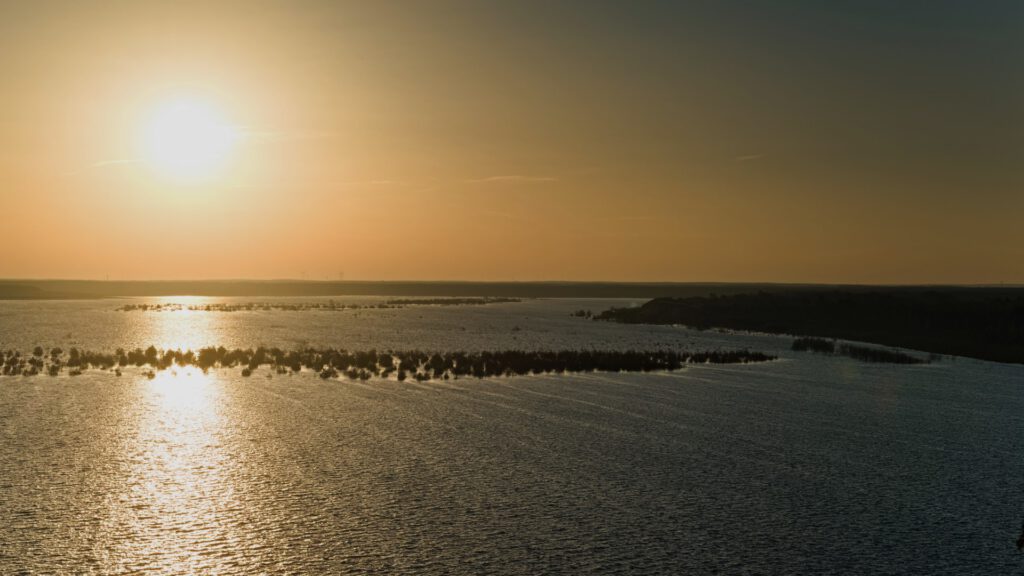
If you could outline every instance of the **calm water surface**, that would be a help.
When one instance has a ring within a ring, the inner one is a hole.
[[[271,378],[265,368],[244,379],[235,370],[162,372],[152,381],[131,370],[121,378],[95,370],[78,377],[0,378],[0,574],[81,573],[251,574],[256,573],[459,573],[1020,574],[1024,561],[1013,546],[1024,510],[1024,368],[958,359],[925,366],[885,366],[790,352],[786,338],[604,324],[569,318],[569,311],[628,302],[542,300],[478,307],[438,307],[332,312],[115,312],[124,301],[82,302],[0,302],[0,348],[75,346],[107,351],[118,347],[283,346],[426,349],[749,347],[780,354],[780,361],[760,365],[692,367],[678,373],[547,376],[420,383],[324,381],[309,373]]]

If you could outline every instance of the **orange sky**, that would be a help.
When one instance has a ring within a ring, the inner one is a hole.
[[[1020,53],[1020,8],[1012,5],[962,13],[954,2],[937,2],[930,11],[826,8],[810,1],[779,8],[724,2],[698,8],[663,2],[438,2],[434,3],[292,2],[149,3],[18,3],[0,20],[0,247],[0,277],[145,279],[270,278],[572,280],[959,283],[1024,282],[1022,74],[1014,59]],[[155,165],[142,141],[162,106],[185,98],[208,104],[239,139],[208,175],[199,181],[180,179]]]

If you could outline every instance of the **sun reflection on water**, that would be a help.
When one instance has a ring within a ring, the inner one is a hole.
[[[214,376],[209,373],[205,373],[194,367],[177,367],[164,371],[158,372],[153,379],[147,382],[148,400],[165,412],[169,411],[188,415],[191,419],[205,424],[214,417],[215,408],[213,402],[216,391]]]
[[[155,299],[157,304],[179,304],[183,307],[179,310],[140,314],[140,318],[149,323],[145,330],[150,336],[148,342],[161,349],[196,350],[205,346],[217,345],[217,339],[223,323],[223,315],[188,309],[193,306],[201,306],[215,302],[214,298],[178,296]]]
[[[125,445],[128,468],[128,483],[120,494],[112,495],[110,529],[116,532],[117,549],[108,551],[107,560],[113,569],[182,574],[216,572],[216,552],[238,546],[241,537],[227,520],[241,508],[231,467],[232,463],[226,448],[228,427],[224,414],[224,385],[213,372],[206,374],[192,366],[159,372],[151,381],[140,375],[135,382],[138,391],[136,405],[132,408],[137,426],[134,436]]]

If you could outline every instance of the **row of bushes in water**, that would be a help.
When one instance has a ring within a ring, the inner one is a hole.
[[[169,312],[186,310],[190,311],[213,312],[260,311],[280,310],[285,311],[309,311],[313,310],[334,311],[372,309],[389,309],[413,306],[466,306],[520,302],[518,298],[487,297],[489,298],[413,298],[393,299],[373,304],[341,303],[331,300],[327,302],[272,303],[264,302],[220,303],[186,305],[181,303],[145,303],[127,304],[119,307],[115,310],[127,312],[133,311]]]
[[[842,343],[837,345],[835,341],[827,339],[808,337],[794,339],[791,349],[795,351],[808,351],[825,354],[837,354],[868,362],[904,364],[918,364],[927,363],[931,361],[898,351]]]
[[[399,298],[387,300],[386,303],[393,306],[466,306],[521,302],[523,299],[508,297],[449,297],[447,298]]]
[[[115,370],[119,376],[122,368],[131,366],[162,370],[177,366],[203,369],[242,367],[242,376],[248,376],[263,366],[279,374],[295,373],[305,369],[317,372],[324,378],[346,377],[365,380],[371,377],[424,380],[466,377],[485,377],[551,373],[669,371],[681,369],[686,364],[726,364],[770,361],[776,358],[760,352],[741,350],[691,352],[667,350],[649,351],[599,351],[595,350],[458,352],[392,351],[353,351],[309,348],[295,351],[286,351],[279,348],[229,349],[222,347],[207,347],[197,351],[163,350],[151,346],[145,350],[118,350],[113,353],[101,353],[71,348],[65,353],[60,347],[47,351],[38,346],[29,356],[13,350],[0,353],[3,375],[60,374],[65,368],[72,377],[87,369]]]

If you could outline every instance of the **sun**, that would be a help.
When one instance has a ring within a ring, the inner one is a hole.
[[[174,181],[188,183],[206,181],[217,177],[223,172],[240,138],[239,131],[226,123],[223,117],[212,104],[198,99],[181,98],[163,103],[155,107],[145,124],[143,135],[143,155],[146,163],[163,176]]]

